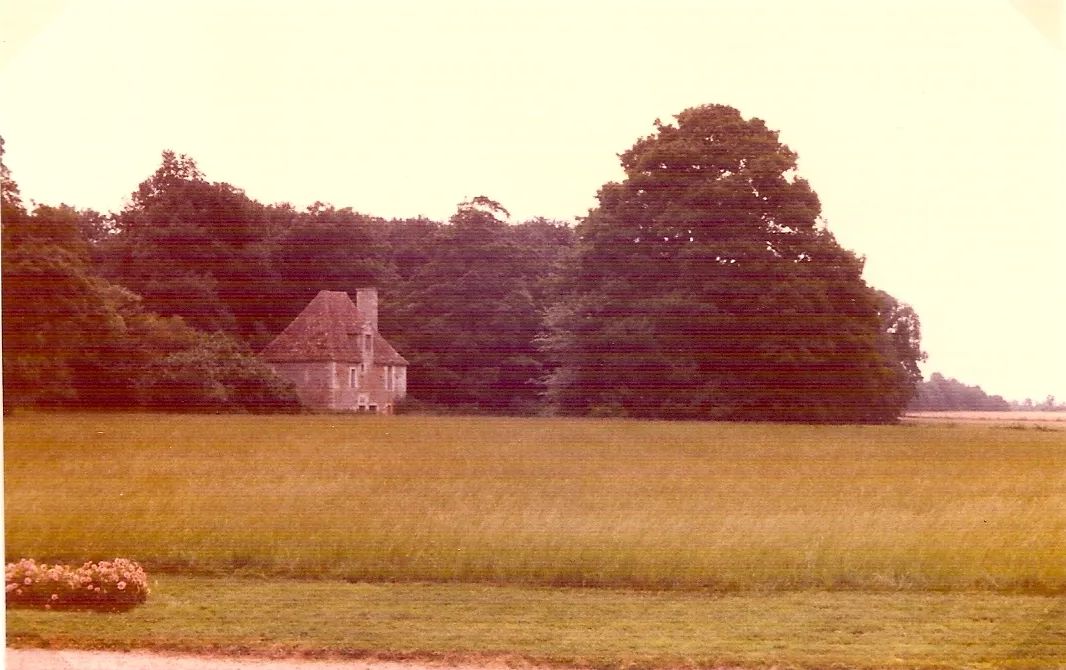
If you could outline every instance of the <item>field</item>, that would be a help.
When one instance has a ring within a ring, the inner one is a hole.
[[[918,423],[931,422],[955,422],[982,423],[994,425],[1006,425],[1014,427],[1034,426],[1055,427],[1066,430],[1066,412],[1031,411],[935,411],[913,412],[907,414],[905,420]]]
[[[423,584],[425,588],[527,589],[526,593],[561,593],[626,593],[631,598],[662,597],[678,602],[710,598],[832,598],[844,609],[916,599],[948,598],[968,620],[1005,623],[1006,609],[989,615],[990,602],[1014,612],[1051,613],[1053,653],[1064,653],[1061,604],[1066,586],[1066,431],[1047,426],[946,423],[887,426],[793,426],[593,420],[322,416],[269,417],[58,414],[16,414],[4,422],[6,559],[25,557],[70,562],[121,556],[137,559],[163,585],[156,594],[164,603],[169,589],[246,579],[283,588],[298,581]],[[31,639],[56,620],[29,613],[8,613],[9,634]],[[774,656],[764,644],[759,654],[729,656],[742,661],[807,663],[802,654]],[[658,659],[631,651],[598,657],[605,664]],[[529,658],[572,658],[564,654],[529,651]],[[53,632],[51,639],[77,644],[76,636]],[[111,644],[84,632],[83,641]]]
[[[1066,585],[1066,432],[962,425],[953,427],[821,427],[652,422],[349,417],[75,416],[40,414],[13,418],[5,423],[6,556],[72,561],[128,555],[153,573],[242,574],[376,581],[449,581],[715,590],[804,588],[981,589],[1065,593]]]

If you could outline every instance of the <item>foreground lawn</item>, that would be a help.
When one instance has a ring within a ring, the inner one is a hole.
[[[578,420],[328,416],[269,417],[28,413],[4,419],[6,557],[72,562],[125,556],[141,562],[150,574],[236,575],[374,581],[420,581],[742,592],[752,590],[971,591],[1042,594],[1066,593],[1066,431],[1019,429],[989,425],[813,426]]]
[[[861,593],[808,591],[709,595],[686,592],[642,592],[601,589],[499,587],[459,584],[365,584],[173,577],[155,578],[149,602],[126,614],[63,613],[17,610],[7,612],[8,645],[121,649],[140,648],[245,654],[489,662],[499,660],[600,668],[741,666],[815,668],[1049,668],[1066,666],[1066,600],[1061,598],[983,593]]]

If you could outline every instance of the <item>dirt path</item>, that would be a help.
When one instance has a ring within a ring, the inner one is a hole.
[[[366,660],[362,661],[333,661],[242,659],[142,652],[114,652],[67,650],[6,649],[6,670],[443,670],[491,670],[487,667],[469,666],[446,666]]]

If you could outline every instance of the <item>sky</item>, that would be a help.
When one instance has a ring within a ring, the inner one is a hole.
[[[588,213],[602,184],[624,178],[616,156],[687,107],[724,103],[765,121],[799,157],[799,170],[820,196],[827,225],[842,245],[866,258],[865,281],[912,305],[921,318],[926,375],[937,372],[1010,399],[1066,398],[1066,63],[1060,2],[989,0],[855,2],[851,0],[482,2],[466,0],[370,2],[240,0],[171,2],[4,0],[0,57],[0,128],[8,164],[25,200],[117,212],[169,149],[192,157],[211,181],[229,182],[263,203],[288,202],[302,209],[317,200],[384,218],[422,216],[445,221],[462,201],[483,194],[503,204],[516,222],[539,216],[571,222]]]

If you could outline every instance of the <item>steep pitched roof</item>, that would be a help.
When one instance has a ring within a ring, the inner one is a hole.
[[[398,365],[409,365],[375,329],[373,333],[373,361],[363,361],[363,350],[361,340],[366,317],[361,314],[346,292],[322,290],[306,307],[260,354],[267,360],[274,362],[323,361],[365,362],[373,364]]]

